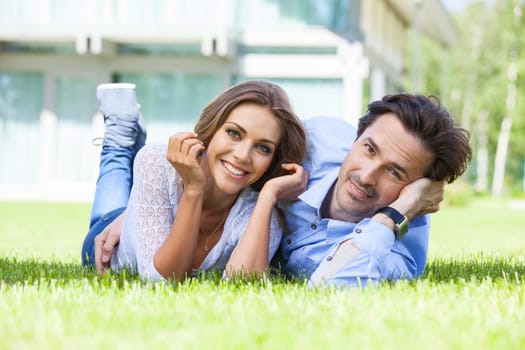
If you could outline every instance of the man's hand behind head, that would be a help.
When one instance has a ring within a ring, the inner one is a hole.
[[[406,185],[401,191],[399,197],[390,206],[405,214],[410,221],[416,216],[437,212],[444,197],[445,181],[433,181],[427,178],[420,178]]]

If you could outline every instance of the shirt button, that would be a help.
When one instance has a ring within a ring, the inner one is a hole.
[[[315,224],[311,224],[311,228],[314,229],[318,228],[317,227],[317,225]]]
[[[327,261],[330,261],[334,258],[332,256],[328,256],[327,259]]]
[[[362,229],[358,228],[357,229],[356,227],[355,232],[359,234],[362,233]]]
[[[287,244],[290,244],[292,242],[291,239],[288,238],[286,241]]]

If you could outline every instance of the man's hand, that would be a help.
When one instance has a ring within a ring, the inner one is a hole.
[[[120,215],[99,234],[95,238],[95,263],[97,271],[101,274],[103,274],[106,268],[110,268],[110,262],[112,254],[114,249],[118,244],[120,240],[120,236],[122,231],[122,227],[125,215],[125,211]]]
[[[405,214],[410,221],[416,216],[436,212],[439,210],[439,206],[444,197],[445,181],[433,181],[427,178],[421,178],[409,184],[403,188],[398,198],[390,206]]]

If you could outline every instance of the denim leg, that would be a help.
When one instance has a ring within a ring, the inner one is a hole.
[[[118,83],[120,84],[102,84],[97,87],[97,98],[100,103],[100,108],[104,116],[105,131],[100,161],[100,167],[90,219],[90,229],[84,241],[82,249],[82,265],[94,265],[94,238],[126,208],[131,190],[133,177],[132,171],[134,158],[139,149],[144,145],[147,133],[136,97],[135,84]]]
[[[115,147],[104,146],[101,153],[100,164],[100,171],[96,186],[96,190],[91,213],[90,222],[90,229],[83,244],[82,251],[82,264],[94,265],[94,238],[126,208],[131,190],[133,162],[136,153],[133,148]]]

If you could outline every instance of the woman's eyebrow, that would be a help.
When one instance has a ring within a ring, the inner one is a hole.
[[[230,124],[234,125],[238,128],[241,133],[246,134],[247,134],[246,130],[238,124],[234,122],[230,121],[226,121],[225,124]],[[260,139],[260,142],[263,142],[272,144],[275,146],[277,146],[277,144],[275,141],[263,138],[264,139]]]

